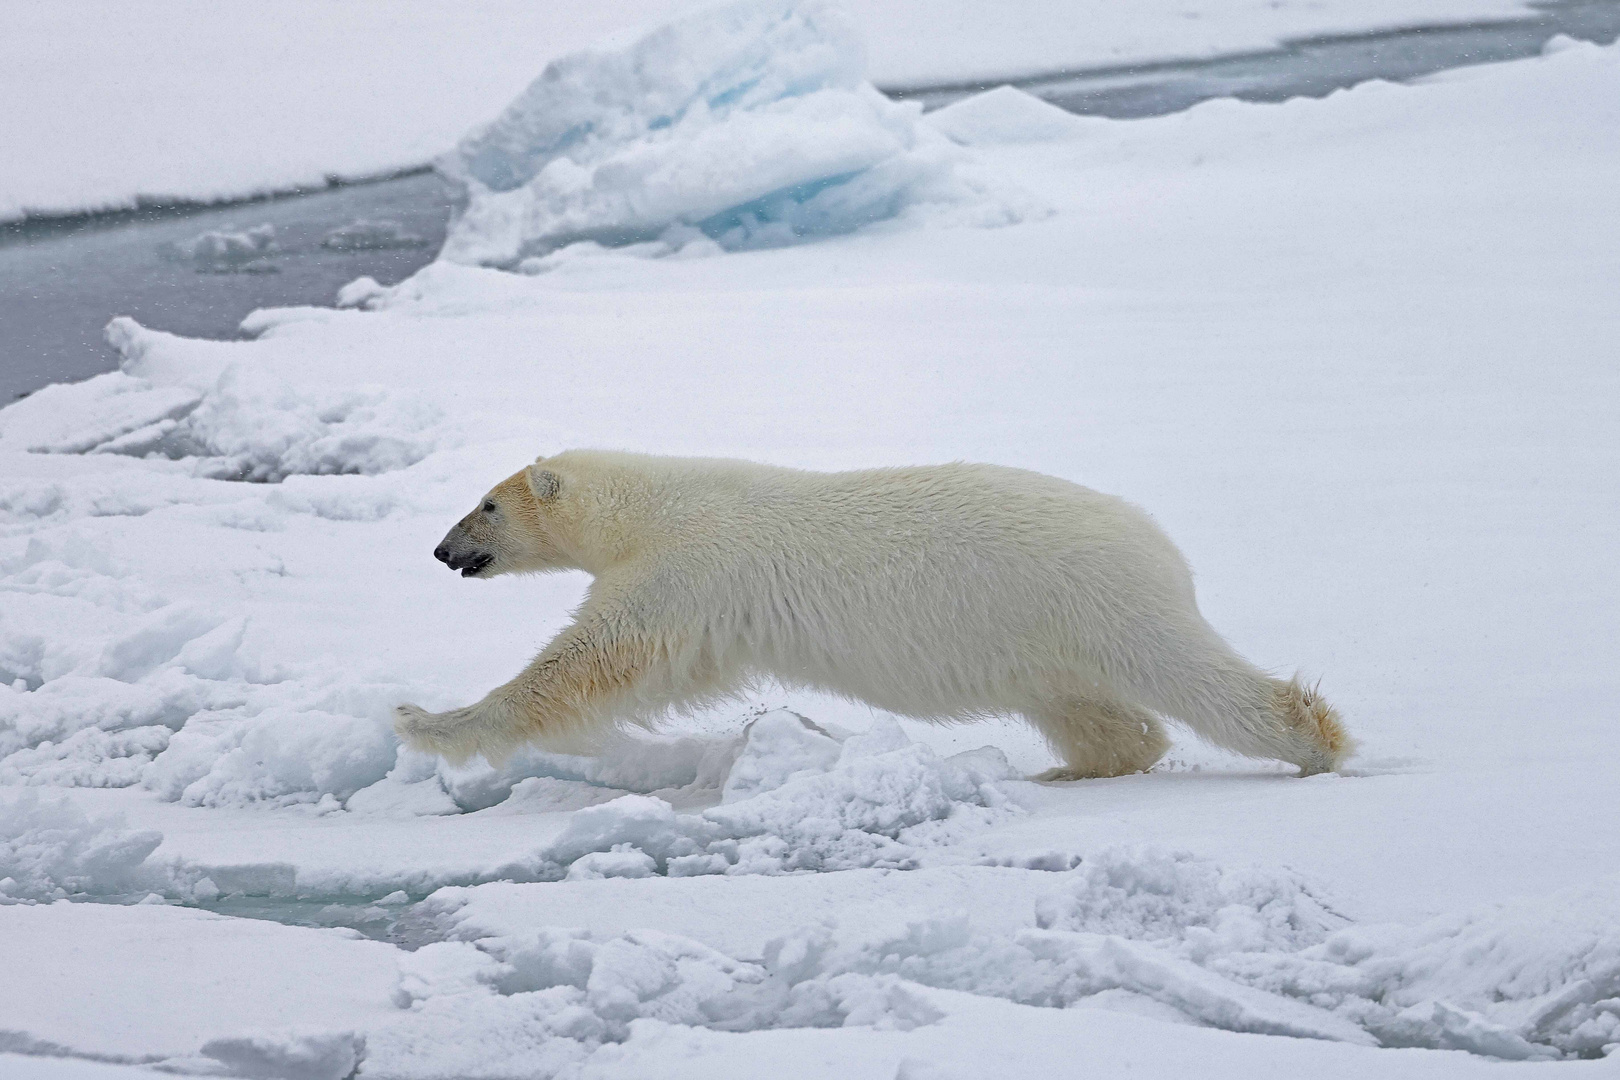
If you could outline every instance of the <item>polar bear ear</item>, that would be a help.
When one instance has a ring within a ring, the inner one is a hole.
[[[555,498],[560,489],[561,481],[556,473],[534,466],[529,466],[526,471],[526,477],[531,491],[536,499],[543,503]]]

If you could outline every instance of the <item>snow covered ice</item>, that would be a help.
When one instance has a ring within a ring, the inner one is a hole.
[[[569,58],[456,153],[473,193],[459,251],[395,287],[352,284],[344,307],[256,311],[241,342],[192,341],[120,318],[109,329],[123,369],[0,409],[0,1075],[63,1078],[174,1074],[299,1078],[736,1076],[945,1077],[1067,1075],[1351,1076],[1612,1075],[1620,1036],[1620,825],[1613,809],[1616,611],[1613,358],[1620,49],[1562,43],[1543,58],[1272,106],[1216,102],[1152,122],[1081,119],[1004,88],[920,118],[874,101],[834,15],[768,4],[710,14]],[[1028,781],[1052,760],[1026,726],[995,721],[940,729],[781,687],[576,757],[540,751],[456,766],[400,748],[388,718],[400,700],[451,708],[509,677],[564,621],[586,586],[581,575],[466,583],[433,564],[432,544],[491,481],[569,444],[751,457],[814,469],[967,458],[1023,465],[1121,493],[1156,513],[1199,570],[1200,604],[1260,664],[1300,660],[1335,696],[1365,748],[1344,775],[1298,780],[1186,740],[1151,774],[1059,785]],[[828,115],[894,140],[855,177],[923,156],[1050,211],[1010,220],[922,214],[801,232],[783,247],[732,240],[712,219],[819,174],[756,175],[709,206],[663,175],[758,113],[820,155]],[[593,86],[618,105],[580,115],[617,123],[576,160],[543,147],[537,101],[572,102]],[[606,182],[633,158],[657,186],[547,188],[571,167]],[[714,107],[704,68],[755,88]],[[352,243],[388,240],[374,221]]]

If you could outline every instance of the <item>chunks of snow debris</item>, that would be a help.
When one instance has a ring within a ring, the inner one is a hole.
[[[821,977],[809,971],[791,947],[756,962],[736,959],[689,938],[648,930],[608,935],[545,926],[517,937],[468,944],[456,942],[433,943],[402,959],[399,1001],[413,1010],[409,1020],[370,1035],[367,1068],[387,1075],[525,1075],[523,1061],[577,1061],[606,1043],[624,1041],[637,1020],[738,1031],[788,1027],[862,1026],[903,1030],[935,1022],[943,1014],[916,988],[895,977],[842,974]]]
[[[0,801],[0,901],[59,899],[76,895],[121,893],[135,888],[139,868],[163,840],[160,832],[127,830],[116,817],[93,821],[67,799],[43,800],[32,790]]]
[[[1234,955],[1221,963],[1226,970],[1258,986],[1313,998],[1362,1024],[1386,1045],[1459,1049],[1498,1058],[1521,1059],[1598,1054],[1620,1042],[1620,879],[1608,878],[1601,885],[1434,920],[1417,927],[1380,925],[1346,927],[1298,954],[1254,953]]]
[[[438,167],[464,189],[466,206],[452,224],[442,258],[505,267],[581,240],[616,246],[654,240],[673,227],[695,228],[730,250],[845,232],[924,203],[960,200],[969,189],[952,173],[956,154],[949,142],[919,123],[920,106],[893,103],[864,81],[864,51],[849,20],[831,6],[814,0],[749,0],[687,16],[627,45],[607,44],[556,60],[490,125],[470,135]]]
[[[269,1080],[343,1080],[354,1075],[365,1056],[365,1038],[352,1032],[304,1032],[256,1034],[213,1039],[203,1044],[199,1054],[225,1066],[232,1075]]]
[[[1298,876],[1285,871],[1234,870],[1181,853],[1124,848],[1103,850],[1085,859],[1063,888],[1047,896],[1037,907],[1036,922],[1041,928],[1111,934],[1135,939],[1186,942],[1196,956],[1237,951],[1290,950],[1317,944],[1342,924]]]
[[[170,261],[189,263],[199,272],[226,273],[239,272],[262,273],[278,269],[266,258],[277,251],[274,225],[264,224],[244,230],[227,229],[206,231],[186,241],[163,244],[159,248],[159,256]]]
[[[292,474],[376,473],[404,468],[434,450],[441,411],[417,394],[374,386],[320,391],[302,390],[252,366],[197,359],[173,336],[146,329],[122,316],[108,324],[107,338],[123,355],[122,369],[75,384],[51,385],[5,411],[0,422],[0,448],[49,453],[110,453],[192,460],[198,476],[222,479],[277,482]],[[156,343],[177,347],[153,350]]]
[[[925,116],[924,122],[958,143],[970,146],[1044,141],[1078,137],[1091,128],[1091,122],[1015,87],[1006,85],[957,101]]]
[[[940,840],[1017,811],[997,784],[1012,775],[1001,754],[975,752],[942,759],[926,746],[912,742],[894,721],[881,721],[868,733],[839,740],[783,709],[757,717],[742,737],[742,746],[721,788],[723,802],[695,814],[678,813],[664,798],[635,794],[575,811],[561,834],[529,863],[507,869],[529,879],[619,876],[780,873],[802,870],[828,871],[877,866],[905,868],[917,865],[920,851]]]
[[[996,997],[1038,1007],[1103,1007],[1238,1031],[1374,1045],[1456,1049],[1507,1060],[1602,1054],[1620,1031],[1620,908],[1613,889],[1557,896],[1419,926],[1346,926],[1291,872],[1229,867],[1146,848],[1102,849],[1055,879],[1018,924],[988,910],[946,912],[913,902],[914,917],[896,922],[871,899],[893,890],[841,886],[842,901],[768,919],[796,927],[751,947],[731,927],[763,902],[756,889],[739,896],[684,888],[673,896],[722,908],[689,921],[693,938],[602,928],[533,928],[542,911],[564,922],[581,914],[580,903],[620,902],[599,890],[558,903],[548,890],[590,888],[594,875],[572,875],[566,885],[509,885],[443,890],[422,907],[439,931],[484,953],[447,952],[438,981],[418,978],[410,992],[416,999],[453,993],[518,995],[576,987],[565,999],[594,1013],[589,1029],[613,1037],[614,1023],[642,1015],[733,1030],[837,1023],[903,1026],[931,1022],[925,987]],[[637,804],[643,834],[672,818]],[[639,982],[633,996],[618,985],[632,971]],[[1023,873],[975,868],[977,875]],[[692,1011],[672,1019],[674,1002]],[[602,1003],[624,1000],[617,1014]]]
[[[0,440],[10,448],[49,453],[86,453],[96,448],[114,444],[133,432],[170,431],[201,402],[202,394],[188,386],[156,385],[120,372],[109,372],[79,383],[49,385],[0,413]]]
[[[249,719],[193,720],[171,738],[167,748],[145,773],[146,785],[187,805],[215,806],[260,803],[312,802],[325,795],[343,800],[384,778],[395,762],[394,735],[379,721],[309,709],[271,707]]]

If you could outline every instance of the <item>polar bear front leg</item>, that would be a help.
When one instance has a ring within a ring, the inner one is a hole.
[[[457,764],[477,753],[496,763],[527,742],[535,742],[563,751],[579,752],[612,724],[617,706],[632,696],[646,666],[642,651],[607,635],[602,628],[576,624],[559,635],[516,678],[490,692],[478,704],[434,714],[408,703],[395,708],[395,731],[412,749],[438,754]]]

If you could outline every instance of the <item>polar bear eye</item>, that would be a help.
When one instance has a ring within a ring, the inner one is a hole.
[[[483,512],[490,513],[494,512],[497,508],[495,503],[492,501],[486,501],[482,508]]]

